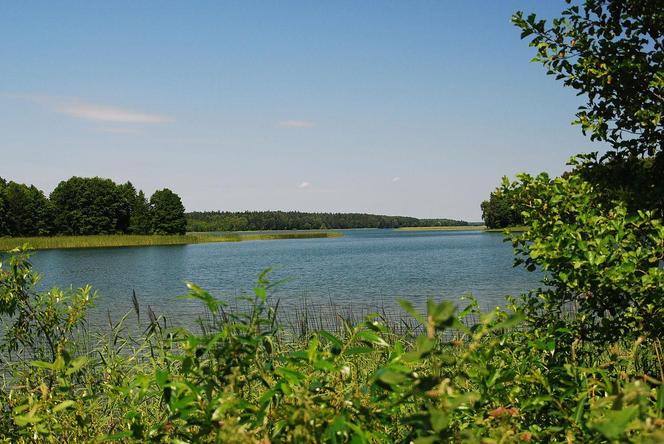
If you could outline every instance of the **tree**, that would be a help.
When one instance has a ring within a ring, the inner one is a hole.
[[[501,192],[497,190],[491,193],[488,201],[483,201],[481,205],[482,213],[482,218],[488,228],[503,228],[516,226],[522,224],[522,218],[518,211],[513,208],[513,203],[507,194]]]
[[[132,205],[129,229],[129,233],[134,234],[150,234],[152,227],[152,222],[150,212],[150,204],[145,196],[144,192],[142,190],[138,192]]]
[[[156,191],[150,198],[152,228],[152,232],[156,234],[186,234],[186,220],[184,207],[179,196],[167,188]]]
[[[516,182],[505,181],[501,191],[512,198],[522,209],[527,230],[522,234],[512,238],[517,254],[517,263],[522,263],[531,271],[539,268],[546,273],[546,288],[539,290],[538,297],[529,299],[529,303],[543,326],[566,321],[583,339],[612,340],[643,335],[654,340],[664,335],[664,270],[660,265],[664,252],[664,225],[649,212],[640,212],[636,215],[630,215],[622,201],[605,203],[592,184],[576,173],[552,179],[545,174],[534,177],[524,174],[519,176]],[[576,316],[565,319],[566,309],[572,302],[577,309]]]
[[[119,222],[118,227],[123,233],[138,234],[149,234],[151,230],[150,211],[150,206],[142,190],[137,193],[136,189],[130,181],[126,183],[118,186],[119,190],[123,197],[123,208]]]
[[[8,213],[4,196],[4,190],[6,186],[6,181],[0,177],[0,237],[9,235],[7,223]]]
[[[597,192],[601,194],[605,204],[617,200],[624,202],[628,211],[632,214],[637,214],[639,210],[652,210],[657,217],[664,218],[664,169],[664,155],[644,157],[636,156],[627,156],[618,158],[598,159],[597,153],[579,156],[575,159],[578,164],[576,170],[583,178],[594,184]]]
[[[664,271],[660,265],[664,254],[664,232],[661,221],[664,133],[662,114],[664,110],[664,10],[661,0],[587,0],[581,5],[571,5],[549,25],[532,14],[526,18],[519,11],[512,19],[522,31],[522,38],[533,36],[530,44],[538,49],[534,61],[542,63],[551,74],[586,98],[586,104],[580,108],[575,121],[591,139],[608,143],[611,149],[606,155],[581,155],[571,161],[573,171],[553,180],[544,174],[539,176],[519,175],[517,182],[503,184],[501,192],[513,199],[522,211],[527,231],[512,239],[518,255],[517,263],[523,263],[530,271],[539,268],[545,272],[546,288],[539,290],[536,298],[528,298],[526,308],[537,329],[566,329],[579,338],[610,342],[620,338],[658,340],[664,333],[664,313],[661,302],[664,297]],[[578,312],[575,316],[565,316],[571,304]]]
[[[537,55],[533,60],[542,63],[549,73],[586,98],[586,104],[580,107],[575,123],[580,124],[584,133],[589,132],[592,140],[606,141],[615,149],[614,155],[637,154],[655,155],[664,149],[664,122],[661,117],[664,110],[664,9],[661,0],[587,0],[580,6],[575,4],[562,11],[562,17],[552,20],[550,24],[531,13],[525,20],[522,12],[517,12],[512,20],[522,31],[522,38],[532,36],[530,46],[537,47]]]
[[[586,179],[594,183],[596,192],[603,194],[605,204],[617,199],[626,199],[628,211],[633,213],[639,209],[654,210],[664,217],[664,190],[661,184],[664,176],[664,40],[664,7],[661,0],[586,0],[582,5],[572,4],[562,12],[562,16],[548,23],[532,14],[525,18],[522,12],[515,13],[512,20],[522,31],[521,38],[531,38],[530,45],[537,48],[535,60],[545,66],[548,74],[553,75],[586,99],[586,103],[577,111],[575,123],[580,125],[584,134],[589,133],[592,140],[608,143],[612,149],[602,156],[595,154],[582,157],[576,168]]]
[[[11,181],[3,187],[3,205],[5,214],[4,219],[7,234],[11,236],[39,236],[51,234],[51,206],[44,194],[34,186],[29,186]]]
[[[111,234],[122,232],[122,220],[126,215],[126,203],[117,185],[111,180],[97,177],[91,178],[72,177],[68,180],[60,182],[51,194],[50,198],[56,215],[55,220],[57,232],[61,234],[74,235]]]

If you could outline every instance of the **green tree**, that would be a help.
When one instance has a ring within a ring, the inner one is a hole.
[[[615,150],[613,154],[642,154],[653,155],[664,150],[664,122],[662,118],[664,107],[664,11],[661,0],[587,0],[581,5],[573,4],[563,11],[560,17],[548,23],[531,13],[526,19],[521,11],[513,15],[513,21],[522,31],[522,38],[531,37],[530,46],[537,48],[537,54],[534,60],[544,65],[548,73],[563,81],[564,85],[574,89],[586,98],[586,104],[579,109],[575,123],[580,124],[583,131],[590,133],[591,139],[608,142]]]
[[[513,240],[520,261],[530,270],[541,268],[545,273],[547,287],[537,293],[537,298],[528,298],[526,306],[537,328],[568,327],[581,337],[604,341],[643,336],[656,342],[664,333],[661,301],[664,296],[664,276],[661,265],[664,254],[664,231],[661,226],[664,129],[661,117],[664,109],[664,8],[660,0],[587,0],[580,5],[572,4],[548,24],[531,13],[526,19],[520,11],[512,19],[522,31],[522,38],[532,36],[530,45],[537,48],[536,61],[542,63],[547,71],[586,99],[575,121],[591,139],[607,143],[612,149],[605,155],[581,155],[571,162],[575,170],[552,180],[545,174],[535,177],[521,174],[515,183],[504,182],[501,192],[512,197],[522,211],[527,230]],[[577,316],[565,317],[571,306],[579,310]]]
[[[118,192],[120,193],[122,200],[121,208],[118,214],[117,228],[119,232],[126,233],[130,231],[131,216],[133,212],[133,207],[137,198],[137,193],[136,189],[130,181],[123,184],[117,185]]]
[[[180,198],[178,195],[167,188],[156,191],[150,198],[152,228],[152,232],[156,234],[186,234],[186,225],[185,210]]]
[[[512,238],[518,256],[517,263],[523,263],[528,270],[540,269],[545,272],[547,288],[539,291],[537,298],[531,298],[528,303],[543,326],[566,322],[584,339],[611,340],[630,337],[634,339],[642,335],[655,339],[664,335],[664,308],[661,303],[664,296],[664,269],[660,266],[664,253],[664,226],[651,212],[640,212],[636,215],[629,215],[623,202],[615,201],[607,204],[590,183],[577,174],[572,173],[552,180],[545,173],[538,176],[520,175],[515,183],[505,182],[501,191],[516,201],[524,210],[523,215],[527,230],[520,235]],[[576,316],[566,319],[566,313],[571,303],[578,311]]]
[[[5,216],[3,217],[6,228],[6,233],[12,236],[39,236],[51,234],[51,207],[49,202],[42,192],[34,186],[29,186],[11,181],[2,187],[3,205]]]
[[[124,200],[123,205],[124,207],[119,220],[119,229],[123,232],[133,234],[149,234],[151,230],[150,206],[142,190],[138,192],[131,182],[126,183],[118,186]]]
[[[150,211],[150,205],[143,191],[141,189],[136,196],[132,206],[129,229],[129,233],[134,234],[150,234],[152,227],[152,223]]]
[[[118,186],[111,180],[97,177],[91,178],[72,177],[68,180],[60,182],[51,194],[50,198],[54,208],[56,228],[59,234],[76,235],[109,234],[122,232],[122,220],[126,215],[126,203]]]
[[[586,103],[578,109],[575,121],[592,140],[608,143],[611,148],[603,157],[593,154],[583,157],[577,168],[586,179],[594,183],[596,192],[603,194],[606,205],[616,199],[625,200],[628,210],[633,213],[641,209],[655,210],[660,217],[664,216],[664,190],[662,184],[664,173],[664,34],[664,7],[661,0],[589,0],[579,4],[569,4],[558,19],[547,22],[532,14],[526,17],[520,11],[513,16],[513,21],[522,31],[521,38],[530,38],[530,45],[538,50],[534,61],[541,63],[547,71],[586,99]]]
[[[6,181],[0,177],[0,236],[4,236],[9,235],[7,223],[8,214],[5,201],[4,194],[4,190],[6,186]]]
[[[512,201],[507,194],[501,192],[498,189],[490,194],[490,199],[481,203],[482,215],[485,225],[489,228],[502,228],[515,226],[523,224],[522,218],[518,211],[513,208]]]

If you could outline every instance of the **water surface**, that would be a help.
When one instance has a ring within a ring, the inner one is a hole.
[[[196,317],[200,310],[198,303],[177,299],[187,291],[183,283],[190,281],[211,292],[232,299],[234,295],[251,290],[258,274],[268,267],[273,267],[272,280],[287,279],[275,291],[273,296],[287,305],[300,303],[305,300],[314,303],[334,303],[341,306],[366,305],[373,306],[394,305],[397,298],[408,298],[418,305],[430,297],[441,298],[458,301],[463,294],[473,293],[484,309],[503,304],[505,295],[515,295],[537,287],[540,276],[512,266],[513,258],[511,244],[503,242],[503,234],[472,231],[430,231],[410,232],[391,230],[368,229],[364,230],[346,230],[342,238],[257,241],[201,244],[177,246],[58,250],[38,251],[33,258],[34,267],[43,275],[42,287],[79,287],[90,283],[99,293],[93,316],[105,317],[107,312],[118,317],[132,307],[131,294],[135,290],[142,307],[150,306],[156,313],[165,314],[173,320],[185,322]]]

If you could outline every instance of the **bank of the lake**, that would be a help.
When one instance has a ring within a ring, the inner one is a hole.
[[[467,225],[465,226],[439,226],[417,227],[400,227],[395,230],[402,231],[482,231],[486,230],[486,227],[482,225]]]
[[[343,233],[331,231],[302,231],[300,232],[261,233],[188,234],[184,235],[106,235],[72,236],[34,237],[12,237],[0,238],[0,251],[8,251],[21,246],[26,245],[33,249],[39,250],[58,249],[128,247],[180,245],[208,243],[271,240],[296,239],[327,238],[340,237]]]
[[[402,227],[395,230],[400,231],[412,232],[423,231],[480,231],[498,233],[510,232],[517,233],[525,231],[526,227],[522,226],[518,226],[502,228],[488,228],[483,225],[471,225],[469,226],[448,226],[414,227]]]
[[[514,227],[496,228],[486,228],[485,231],[490,232],[492,232],[503,233],[507,231],[513,233],[518,233],[526,231],[527,227],[523,226],[512,226]]]

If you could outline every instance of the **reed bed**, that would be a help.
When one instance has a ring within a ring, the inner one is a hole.
[[[487,230],[485,226],[471,225],[464,226],[441,226],[419,227],[402,227],[395,229],[398,231],[485,231]]]
[[[246,234],[236,233],[214,234],[158,235],[106,235],[72,236],[34,237],[8,237],[0,238],[0,251],[8,251],[26,245],[33,249],[39,250],[48,249],[91,248],[181,245],[203,243],[228,242],[267,240],[322,238],[330,238],[343,236],[338,232],[286,232],[284,233],[266,233]]]
[[[278,299],[268,303],[275,323],[280,326],[278,337],[284,343],[298,344],[306,341],[315,332],[324,331],[343,336],[351,326],[358,325],[368,320],[382,323],[395,338],[414,337],[425,332],[425,327],[395,303],[390,301],[379,301],[371,303],[353,302],[338,302],[331,299],[327,301],[312,301],[304,298],[298,301]],[[197,313],[187,312],[155,314],[149,306],[141,309],[138,300],[134,299],[134,312],[143,311],[149,313],[148,317],[143,316],[143,322],[133,326],[141,331],[148,328],[158,318],[163,327],[195,327],[194,330],[207,331],[214,330],[214,323],[219,319],[225,322],[242,315],[246,315],[251,311],[252,303],[249,299],[235,298],[223,307],[219,307],[217,312],[213,314],[205,309]],[[479,323],[480,319],[476,314],[471,313],[461,321],[469,328]],[[450,328],[443,334],[446,340],[458,339],[462,334]]]

